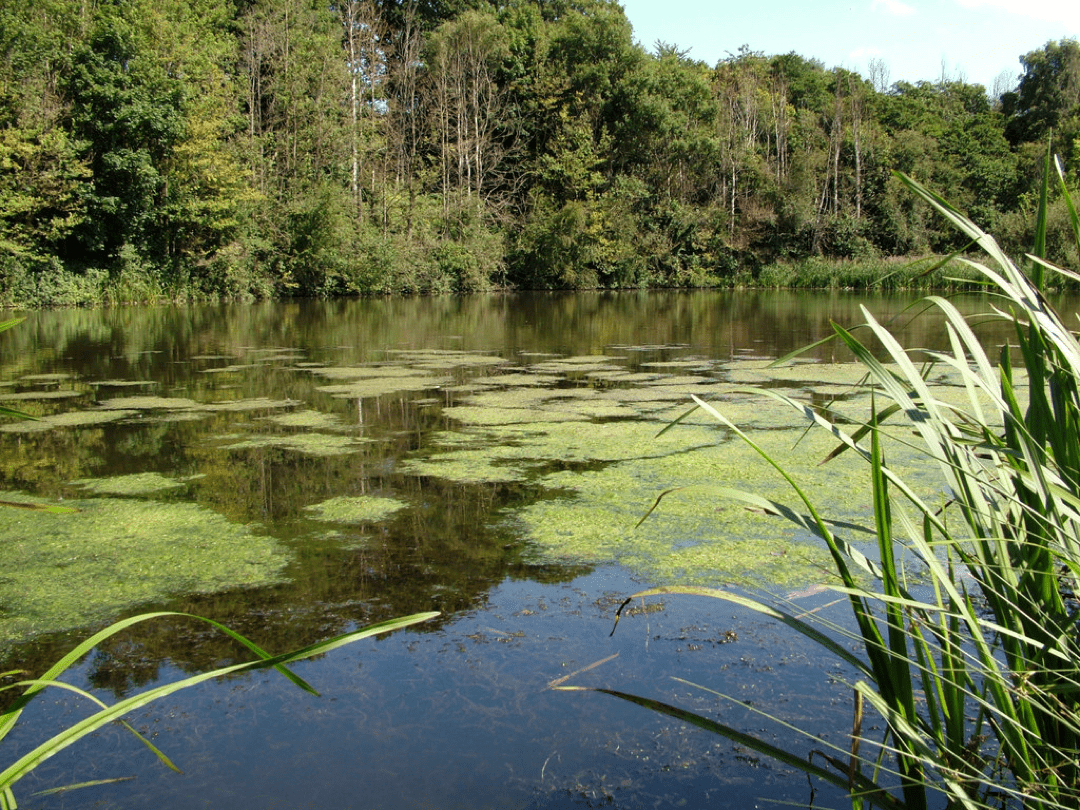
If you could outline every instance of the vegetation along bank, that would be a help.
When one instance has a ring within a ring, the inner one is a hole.
[[[611,0],[400,2],[396,0],[106,0],[0,0],[0,305],[14,306],[313,295],[466,292],[503,288],[570,288],[776,284],[857,286],[884,273],[887,257],[950,253],[965,245],[892,177],[898,169],[943,192],[1013,252],[1028,250],[1048,137],[1074,180],[1080,166],[1080,44],[1066,39],[1021,56],[1015,86],[988,89],[958,79],[890,84],[880,68],[870,78],[793,53],[769,57],[747,48],[711,67],[662,42],[649,51],[637,44],[621,6]],[[1049,258],[1075,267],[1064,203],[1050,206]],[[877,260],[870,271],[853,272],[854,261]]]

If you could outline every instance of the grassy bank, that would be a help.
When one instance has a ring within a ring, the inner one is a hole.
[[[135,263],[111,271],[99,268],[68,268],[57,260],[24,259],[0,258],[0,308],[15,309],[146,304],[288,299],[297,296],[297,289],[278,283],[252,267],[223,269],[214,283],[194,283],[190,275],[181,273],[163,277],[160,272]],[[931,290],[956,291],[981,286],[975,273],[957,259],[936,267],[942,258],[932,257],[848,260],[815,257],[767,265],[756,273],[743,269],[726,276],[708,276],[707,288],[839,290]],[[490,249],[478,254],[461,245],[444,245],[426,252],[402,251],[389,244],[371,252],[366,265],[324,289],[318,297],[448,295],[489,292],[509,288],[497,271],[496,251]]]

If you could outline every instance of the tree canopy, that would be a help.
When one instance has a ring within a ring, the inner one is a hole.
[[[859,258],[949,251],[962,247],[891,175],[897,168],[933,187],[1016,247],[1025,249],[1042,161],[1051,138],[1074,181],[1080,168],[1080,44],[1067,39],[1021,56],[1015,89],[993,99],[982,86],[954,81],[885,84],[888,70],[876,64],[871,79],[797,54],[767,55],[746,48],[713,66],[692,59],[673,43],[641,48],[620,5],[612,0],[523,0],[432,3],[412,0],[101,0],[97,2],[0,0],[0,301],[56,304],[73,288],[117,299],[461,291],[499,287],[635,287],[716,284],[774,261],[812,256]]]

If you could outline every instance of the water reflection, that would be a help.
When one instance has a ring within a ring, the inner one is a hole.
[[[830,334],[830,322],[855,323],[862,303],[883,320],[894,319],[908,345],[939,346],[945,336],[939,319],[907,319],[908,298],[749,292],[637,292],[315,302],[234,306],[36,312],[0,342],[1,391],[24,396],[17,406],[42,417],[119,408],[129,415],[116,422],[0,434],[0,489],[71,501],[88,495],[73,481],[156,472],[182,485],[138,498],[161,504],[192,503],[269,538],[289,556],[283,578],[274,586],[167,595],[121,612],[160,606],[214,616],[276,651],[374,620],[433,608],[445,612],[438,623],[304,665],[329,697],[316,703],[266,675],[210,686],[140,717],[192,774],[184,780],[143,767],[122,734],[106,733],[33,777],[42,787],[137,771],[137,782],[102,789],[112,807],[189,806],[193,795],[219,805],[350,807],[361,790],[365,806],[410,807],[595,805],[610,800],[621,807],[676,806],[681,799],[739,808],[759,796],[805,801],[805,780],[718,741],[598,697],[546,692],[547,680],[618,652],[619,660],[588,675],[591,680],[676,697],[666,675],[675,672],[753,699],[790,705],[799,720],[842,736],[845,693],[799,644],[746,616],[717,614],[715,606],[675,606],[609,641],[611,600],[645,583],[620,566],[539,562],[509,516],[543,496],[534,478],[515,474],[488,481],[408,473],[402,462],[463,439],[452,409],[472,401],[479,383],[560,357],[620,358],[599,376],[562,371],[555,388],[601,391],[633,385],[624,374],[721,377],[716,363],[748,357],[775,358]],[[83,664],[78,676],[88,686],[116,696],[180,672],[222,665],[237,656],[236,647],[200,625],[146,624],[106,645]],[[328,371],[368,364],[401,366],[403,350],[475,353],[496,363],[407,359],[411,373],[437,382],[399,383],[376,395],[342,394],[350,373]],[[384,522],[329,526],[305,509],[335,496],[392,495],[410,507]],[[9,650],[9,660],[38,672],[86,630],[56,632]],[[279,417],[309,411],[328,420],[309,430]],[[832,363],[851,359],[832,343],[815,349],[810,356]],[[61,701],[40,710],[43,724],[78,710]],[[573,476],[605,465],[586,457],[564,466]],[[317,434],[326,440],[315,450],[285,440]],[[987,308],[984,300],[968,297],[957,302],[969,312]],[[80,799],[50,797],[41,806],[75,806]],[[691,368],[650,366],[691,358]],[[742,712],[737,720],[755,729],[760,721]]]

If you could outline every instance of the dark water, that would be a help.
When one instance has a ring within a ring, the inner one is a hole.
[[[115,422],[0,435],[1,490],[69,501],[87,496],[72,481],[151,472],[187,482],[168,492],[128,497],[164,504],[190,502],[273,539],[289,561],[275,585],[167,595],[56,628],[9,648],[7,662],[38,674],[77,639],[118,616],[158,606],[213,616],[278,652],[379,619],[425,610],[443,611],[434,622],[380,639],[363,641],[295,668],[323,694],[312,696],[266,672],[207,684],[139,710],[132,719],[185,773],[171,773],[120,727],[109,727],[49,760],[21,783],[17,796],[24,807],[435,808],[665,807],[844,806],[843,796],[737,745],[599,693],[552,691],[549,682],[604,661],[568,682],[633,691],[704,713],[805,754],[816,746],[754,713],[748,703],[843,746],[851,720],[849,676],[777,626],[709,599],[666,598],[610,633],[615,608],[626,594],[661,583],[611,561],[555,560],[535,553],[513,514],[549,494],[529,476],[479,482],[410,471],[406,462],[426,456],[437,434],[459,428],[452,408],[469,402],[471,383],[559,357],[619,356],[627,373],[689,358],[709,365],[747,357],[775,358],[828,335],[830,321],[857,323],[860,303],[896,326],[907,345],[940,346],[944,333],[939,320],[906,318],[910,299],[776,293],[655,293],[544,295],[34,313],[0,338],[0,368],[11,392],[70,391],[67,397],[5,401],[41,416],[99,409],[113,399],[140,395],[207,403],[268,401],[267,406],[182,415],[176,406],[144,407]],[[80,662],[67,679],[109,701],[153,684],[238,660],[235,644],[191,623],[169,621],[136,629]],[[337,381],[317,369],[399,363],[406,356],[414,379],[425,362],[440,382],[349,397],[325,389]],[[305,508],[341,495],[392,496],[408,506],[391,517],[328,534]],[[89,711],[80,699],[59,691],[37,701],[0,753],[4,761]],[[250,436],[311,434],[267,418],[313,410],[337,420],[327,435],[365,444],[338,454],[317,454],[285,444],[241,445]],[[407,354],[433,350],[501,358],[497,366],[439,363]],[[31,793],[65,784],[119,777],[131,780],[36,798]],[[832,594],[800,596],[799,606],[841,618]],[[593,390],[598,378],[563,373],[555,387]],[[818,360],[847,361],[843,351],[830,344],[811,353]],[[687,687],[672,675],[727,693],[734,701]],[[966,311],[985,309],[985,300],[961,299]],[[566,464],[570,473],[599,466]]]

